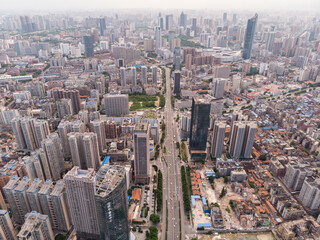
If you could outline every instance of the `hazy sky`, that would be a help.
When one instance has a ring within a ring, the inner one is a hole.
[[[142,9],[146,8],[165,9],[195,9],[232,10],[249,10],[251,11],[277,9],[282,10],[310,10],[320,12],[320,0],[0,0],[0,9],[5,10],[37,10],[41,9],[50,10],[64,10],[68,11],[73,10],[96,10],[122,8],[137,8]]]

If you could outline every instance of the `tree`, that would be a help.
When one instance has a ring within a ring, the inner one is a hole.
[[[227,193],[227,190],[224,186],[219,196],[220,199],[224,197]]]
[[[155,224],[160,222],[160,216],[156,214],[151,214],[150,216],[150,220]]]
[[[229,180],[227,176],[225,176],[224,179],[224,183],[227,184]]]
[[[66,239],[66,235],[60,234],[58,234],[55,238],[55,240],[62,240]]]
[[[132,188],[128,189],[127,193],[129,194],[127,195],[132,195],[132,189],[130,189]]]
[[[158,240],[158,231],[157,227],[153,226],[150,226],[149,229],[149,234],[148,232],[146,240]]]
[[[213,176],[209,176],[209,182],[212,183],[214,182],[214,177]]]
[[[264,161],[268,159],[267,158],[266,154],[263,154],[259,156],[259,160],[260,160]]]

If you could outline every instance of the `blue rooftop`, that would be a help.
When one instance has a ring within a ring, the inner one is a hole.
[[[202,197],[202,201],[204,206],[208,205],[207,204],[206,198],[204,197]]]
[[[198,228],[203,227],[209,227],[207,228],[212,227],[212,224],[210,223],[198,223],[197,226]]]
[[[106,156],[103,161],[102,164],[103,165],[108,164],[109,160],[110,160],[110,156]]]

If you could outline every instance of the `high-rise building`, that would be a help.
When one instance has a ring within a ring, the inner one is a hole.
[[[68,89],[64,90],[64,89],[57,88],[51,90],[51,95],[56,101],[60,99],[66,98],[71,99],[71,101],[73,109],[73,113],[76,114],[80,111],[81,107],[79,106],[81,105],[80,98],[80,94],[79,90],[73,89]]]
[[[155,49],[157,54],[158,52],[161,47],[161,39],[162,41],[161,36],[161,30],[159,26],[158,25],[155,29]]]
[[[124,94],[108,94],[104,95],[105,110],[105,114],[108,116],[121,116],[129,114],[129,110],[128,95]]]
[[[71,156],[70,148],[67,135],[68,133],[72,132],[72,123],[68,121],[61,121],[58,126],[58,131],[61,142],[62,147],[64,156],[66,158],[70,158]]]
[[[194,36],[198,35],[197,34],[197,19],[196,18],[192,18],[192,23],[191,30],[194,31]]]
[[[185,62],[185,66],[189,71],[191,69],[192,65],[192,58],[193,60],[192,54],[187,54]]]
[[[106,138],[109,139],[113,139],[118,137],[117,125],[115,121],[111,121],[109,119],[106,123],[105,130],[106,134]]]
[[[155,40],[153,39],[144,39],[144,51],[149,52],[150,52],[154,51],[155,47]]]
[[[187,14],[185,14],[182,12],[181,11],[180,18],[180,26],[184,27],[185,28],[187,24]]]
[[[88,239],[102,239],[129,240],[128,210],[127,197],[126,172],[124,168],[120,166],[111,166],[103,165],[96,174],[94,169],[82,170],[77,167],[74,167],[65,175],[64,180],[66,188],[67,198],[77,237]]]
[[[43,140],[47,138],[47,137],[50,133],[48,121],[44,120],[36,120],[34,123],[34,128],[37,141],[37,145],[40,146],[42,141]]]
[[[55,186],[49,179],[44,183],[43,183],[41,188],[38,192],[38,197],[41,207],[43,214],[48,216],[53,229],[57,229],[57,230],[66,232],[70,229],[71,225],[70,213],[69,213],[67,200],[66,197],[66,192],[62,181],[58,181]]]
[[[99,18],[99,25],[100,35],[103,36],[104,36],[104,32],[106,29],[106,23],[105,18]]]
[[[94,55],[94,36],[92,35],[88,36],[83,36],[83,39],[85,51],[85,56],[88,57],[93,57]]]
[[[304,207],[305,207],[311,210],[320,210],[320,183],[319,178],[311,177],[306,177],[303,184],[299,195],[299,199]]]
[[[244,158],[250,158],[251,156],[253,145],[255,137],[256,129],[257,131],[257,126],[256,122],[248,122],[247,121],[246,126],[245,132],[243,145],[242,147],[242,151],[241,156],[242,154]]]
[[[237,15],[235,12],[233,15],[233,20],[232,21],[233,25],[236,25],[237,23]]]
[[[22,177],[24,178],[20,181],[18,177],[16,175],[11,178],[11,180],[3,187],[3,191],[12,212],[12,216],[15,223],[17,224],[21,224],[24,222],[24,218],[25,214],[31,211],[30,207],[27,200],[26,191],[29,187],[31,183],[30,179],[27,177]]]
[[[257,126],[255,122],[245,122],[235,121],[233,124],[230,139],[230,144],[229,151],[230,155],[234,158],[250,158],[252,151],[255,133],[257,128]]]
[[[165,18],[161,17],[159,19],[159,26],[162,32],[164,29],[164,19]]]
[[[245,32],[245,37],[243,53],[243,59],[249,59],[251,58],[251,54],[253,42],[255,31],[256,26],[258,18],[258,16],[256,13],[255,16],[249,19],[248,18],[246,33]]]
[[[54,240],[54,234],[50,223],[49,218],[47,215],[43,215],[34,211],[31,212],[26,214],[25,217],[25,221],[21,228],[20,233],[19,231],[18,236],[19,240],[31,239],[44,240]]]
[[[49,203],[49,200],[48,200],[54,186],[52,181],[50,180],[46,180],[42,185],[38,192],[38,198],[41,206],[42,212],[43,214],[48,215],[50,220],[51,224],[53,223],[52,218],[51,211]]]
[[[228,25],[227,14],[225,11],[223,14],[223,22],[224,26]]]
[[[191,122],[190,136],[190,140],[189,144],[190,146],[190,150],[194,150],[205,151],[207,142],[208,130],[210,123],[210,110],[211,106],[209,101],[206,99],[201,99],[197,97],[194,97],[192,101]]]
[[[97,138],[97,134],[90,132],[89,134],[88,132],[84,133],[76,133],[72,132],[68,134],[68,139],[71,151],[71,155],[72,161],[74,166],[78,166],[82,169],[87,169],[89,168],[98,169],[100,165],[100,160],[99,147]]]
[[[220,158],[222,154],[223,148],[224,138],[225,134],[226,124],[225,122],[215,122],[214,125],[213,130],[213,134],[211,148],[211,152],[212,156],[216,158]]]
[[[39,160],[41,162],[42,172],[44,176],[43,175],[43,179],[40,176],[38,172],[41,169],[35,169],[36,173],[37,173],[37,177],[42,180],[50,179],[52,179],[52,176],[50,167],[49,160],[47,157],[46,152],[42,149],[44,148],[40,148],[31,153],[31,156],[36,159],[37,159],[36,162]],[[36,165],[35,165],[32,167],[36,168]]]
[[[83,170],[76,166],[75,166],[64,176],[64,180],[66,189],[68,203],[75,230],[78,237],[86,239],[99,239],[99,226],[97,213],[96,209],[95,198],[95,172],[93,169]]]
[[[41,139],[45,138],[48,133],[48,125],[46,124],[42,124],[42,122],[44,123],[47,121],[41,121],[40,120],[41,124],[36,124],[38,128],[36,133],[35,124],[37,122],[34,118],[26,117],[20,117],[18,118],[14,118],[11,123],[12,127],[18,146],[19,149],[26,149],[31,151],[36,149],[37,147],[38,149],[38,142],[42,140]]]
[[[223,98],[224,94],[225,85],[226,81],[226,79],[222,79],[220,78],[218,79],[214,79],[213,84],[213,93],[212,95],[216,98]]]
[[[90,131],[96,133],[98,141],[100,154],[102,154],[104,149],[105,149],[106,145],[106,139],[105,122],[102,120],[93,120],[95,121],[90,121]]]
[[[131,67],[131,78],[132,78],[131,82],[132,86],[136,86],[137,84],[137,77],[136,68],[135,67]]]
[[[0,208],[4,210],[7,210],[8,209],[3,196],[2,192],[0,190]]]
[[[181,49],[179,47],[175,47],[174,52],[174,58],[173,60],[174,70],[181,70]]]
[[[49,168],[49,170],[51,174],[52,180],[56,181],[60,179],[61,179],[61,175],[64,171],[64,161],[63,152],[60,139],[58,134],[57,133],[53,133],[49,135],[48,134],[48,138],[42,141],[42,149],[43,149],[48,160]]]
[[[142,85],[147,84],[147,67],[146,66],[142,66],[141,69],[141,83]]]
[[[63,181],[58,181],[51,192],[49,196],[47,196],[48,204],[48,205],[50,209],[50,216],[52,220],[52,225],[53,229],[57,229],[61,231],[67,232],[71,227],[72,225],[67,198],[65,186]]]
[[[140,122],[136,124],[134,131],[134,169],[135,183],[146,184],[148,184],[149,178],[149,167],[150,155],[149,136],[150,130],[149,123],[147,122]]]
[[[42,210],[38,196],[38,193],[42,186],[42,182],[41,180],[36,178],[30,185],[28,189],[26,190],[26,194],[30,208],[33,211],[42,212]]]
[[[153,66],[152,69],[152,82],[153,84],[157,84],[157,79],[158,67],[157,66]]]
[[[3,240],[17,240],[17,239],[14,227],[9,215],[9,212],[6,210],[2,210],[1,208],[0,213],[0,239]]]
[[[30,155],[32,156],[24,156],[22,159],[25,165],[26,173],[27,171],[27,176],[32,180],[38,178],[42,180],[45,180],[45,174],[44,174],[42,165],[40,160],[41,159],[34,155]]]
[[[173,15],[171,14],[169,15],[164,16],[166,17],[166,24],[165,22],[166,29],[167,31],[171,30],[171,29],[173,25]]]
[[[71,99],[63,99],[65,98],[61,99],[56,102],[58,117],[61,119],[67,116],[73,115],[73,110],[72,103]]]
[[[230,143],[229,152],[231,156],[235,158],[239,158],[241,154],[244,136],[245,134],[245,123],[241,122],[234,122],[232,128],[230,139]]]
[[[294,191],[299,191],[301,190],[305,180],[307,176],[312,176],[312,169],[311,169],[309,164],[303,163],[298,162],[293,160],[288,163],[286,167],[286,172],[284,178],[284,182],[287,187],[288,188],[293,190]]]
[[[169,44],[170,50],[173,51],[174,51],[175,48],[178,47],[180,48],[181,46],[181,39],[177,38],[172,38],[174,39],[170,39]]]
[[[17,109],[7,109],[4,107],[0,107],[0,124],[11,124],[12,120],[20,115],[19,114],[19,113]]]
[[[266,48],[268,51],[272,51],[273,49],[274,44],[275,40],[275,32],[268,32],[266,35]]]
[[[80,110],[79,115],[81,115],[80,112],[84,113],[82,117],[79,116],[81,120],[77,120],[73,122],[72,123],[72,131],[75,132],[84,133],[86,129],[86,126],[85,126],[88,121],[87,112],[83,112],[81,111]]]
[[[126,172],[124,167],[115,165],[113,166],[107,166],[105,165],[100,168],[96,175],[95,182],[95,201],[100,233],[100,239],[128,240],[130,239],[129,235],[128,214],[127,191],[126,182]]]
[[[81,107],[80,94],[79,90],[73,90],[69,89],[64,91],[64,98],[68,98],[71,99],[73,109],[73,113],[76,114],[80,111]]]
[[[174,74],[174,94],[180,94],[181,90],[180,85],[181,72],[179,71],[175,71]]]
[[[122,87],[126,86],[126,71],[125,67],[120,67],[120,75],[121,85]]]

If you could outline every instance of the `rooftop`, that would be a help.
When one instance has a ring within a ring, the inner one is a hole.
[[[90,168],[87,170],[83,170],[76,166],[75,166],[63,177],[66,178],[84,178],[93,179],[95,172],[94,170]]]
[[[58,181],[51,193],[51,196],[60,196],[62,193],[64,189],[64,185],[63,181],[59,180],[61,181]]]
[[[119,184],[125,177],[126,172],[124,167],[113,165],[114,166],[109,166],[103,165],[99,170],[96,175],[96,195],[102,196],[102,197],[106,196],[116,188]]]

